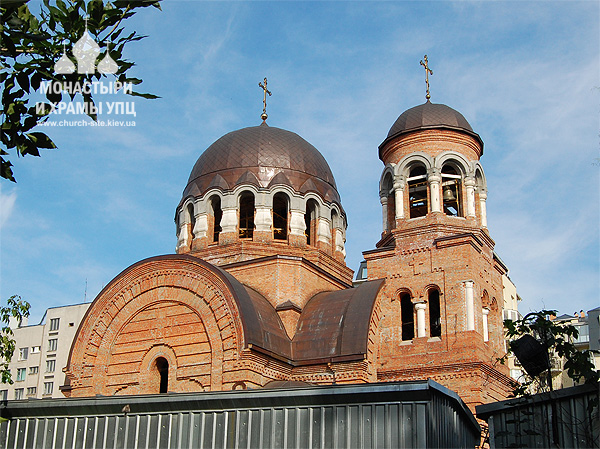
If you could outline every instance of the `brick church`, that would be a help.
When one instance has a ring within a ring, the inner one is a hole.
[[[346,217],[331,169],[317,149],[297,134],[267,125],[264,110],[262,124],[228,133],[209,146],[195,163],[175,214],[177,233],[176,253],[141,260],[115,277],[94,300],[81,324],[72,346],[62,391],[69,397],[258,389],[266,387],[385,382],[431,378],[459,394],[470,407],[505,398],[513,385],[506,368],[495,361],[504,354],[502,322],[502,276],[507,270],[494,253],[486,221],[486,181],[480,161],[484,142],[458,111],[428,100],[400,114],[377,151],[383,165],[379,185],[383,222],[382,236],[375,248],[364,252],[364,280],[353,285],[353,271],[345,265]]]

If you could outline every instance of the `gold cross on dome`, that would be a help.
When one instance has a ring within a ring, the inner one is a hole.
[[[420,64],[425,68],[426,76],[426,83],[427,87],[426,94],[426,99],[429,100],[430,98],[429,82],[428,77],[430,74],[433,75],[433,71],[429,68],[427,55],[425,55],[424,58],[425,63],[421,59]]]
[[[264,122],[268,117],[268,116],[266,112],[266,103],[267,93],[270,97],[272,94],[267,88],[267,79],[265,76],[264,81],[264,86],[262,82],[259,82],[259,86],[263,89],[264,93],[263,102],[263,113],[261,114],[261,118]]]

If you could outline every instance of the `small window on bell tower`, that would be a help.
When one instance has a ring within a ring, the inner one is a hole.
[[[400,294],[401,318],[401,337],[402,341],[408,341],[413,339],[415,334],[414,329],[414,318],[413,305],[411,299],[410,293],[405,292]]]
[[[415,218],[427,215],[428,209],[426,170],[424,166],[416,166],[411,169],[408,179],[410,218]]]

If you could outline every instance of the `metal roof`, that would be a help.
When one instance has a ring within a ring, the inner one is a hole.
[[[201,196],[213,187],[229,190],[241,184],[248,183],[264,188],[279,184],[287,185],[300,193],[314,191],[328,201],[340,202],[335,181],[330,168],[325,159],[315,147],[295,133],[275,127],[270,127],[264,122],[259,126],[245,128],[228,133],[217,140],[199,157],[193,168],[182,197]]]
[[[430,103],[429,99],[426,103],[409,109],[402,113],[391,127],[385,140],[379,147],[381,156],[381,148],[391,140],[404,134],[415,131],[429,129],[448,129],[466,133],[475,138],[483,149],[483,142],[478,134],[474,132],[471,126],[461,113],[443,104]]]

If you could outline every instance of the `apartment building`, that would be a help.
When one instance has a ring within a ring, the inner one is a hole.
[[[64,397],[59,387],[64,384],[64,376],[63,369],[67,364],[71,346],[80,323],[91,303],[84,303],[72,305],[49,308],[38,325],[28,325],[26,321],[12,326],[15,342],[15,352],[9,366],[14,384],[0,386],[0,399],[18,400],[27,399],[58,398]]]

